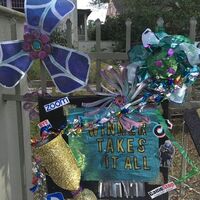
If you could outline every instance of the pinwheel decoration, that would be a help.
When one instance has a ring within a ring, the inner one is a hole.
[[[150,123],[148,117],[144,116],[140,113],[140,109],[144,106],[143,97],[140,96],[143,89],[144,89],[147,83],[143,82],[138,85],[134,82],[131,84],[128,83],[127,72],[127,68],[123,67],[119,70],[115,70],[111,65],[108,68],[101,71],[101,76],[104,80],[110,87],[101,84],[102,89],[106,92],[97,92],[94,94],[101,96],[103,98],[94,102],[88,103],[82,103],[82,106],[88,108],[92,108],[92,111],[86,113],[88,116],[100,114],[101,118],[98,123],[102,124],[114,120],[118,120],[125,130],[130,131],[134,127],[138,128],[142,126],[146,123]],[[129,116],[133,114],[138,120],[132,119]]]
[[[25,9],[26,23],[24,27],[24,40],[19,40],[3,42],[0,43],[0,84],[4,87],[10,88],[16,86],[25,75],[32,65],[35,59],[40,59],[42,64],[47,70],[58,89],[63,93],[69,93],[82,87],[86,86],[88,78],[90,65],[90,60],[88,56],[81,52],[52,43],[50,38],[51,34],[59,24],[75,7],[73,3],[69,0],[42,0],[38,1],[32,0],[25,0]]]
[[[200,62],[199,56],[200,54],[200,49],[188,38],[181,35],[169,35],[165,32],[153,33],[150,29],[146,29],[142,35],[142,39],[143,45],[137,46],[132,48],[129,53],[131,64],[128,68],[129,68],[129,74],[136,71],[137,67],[137,77],[140,82],[146,80],[150,81],[147,87],[150,91],[148,95],[152,98],[153,97],[158,103],[164,99],[162,98],[166,98],[177,103],[182,103],[184,99],[186,89],[196,80],[199,74],[200,70],[198,66]]]

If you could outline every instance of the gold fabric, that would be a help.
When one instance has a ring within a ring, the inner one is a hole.
[[[85,189],[75,197],[74,200],[97,200],[96,196],[95,195],[91,190]]]
[[[42,163],[55,183],[60,187],[67,190],[73,191],[78,190],[80,182],[81,173],[80,168],[78,168],[76,161],[67,143],[63,139],[61,134],[56,137],[56,138],[44,145],[36,149],[36,153],[41,157]]]

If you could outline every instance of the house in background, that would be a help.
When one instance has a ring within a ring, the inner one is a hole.
[[[87,19],[91,12],[90,8],[88,6],[84,6],[80,4],[79,5],[79,1],[84,1],[82,0],[71,0],[75,5],[77,9],[76,9],[67,16],[66,20],[64,20],[62,24],[61,24],[59,28],[64,31],[65,29],[66,31],[66,22],[69,18],[72,23],[72,42],[74,47],[77,48],[78,48],[78,42],[79,40],[86,41],[88,40],[87,27]]]
[[[23,12],[24,12],[24,0],[1,0],[0,3],[0,5],[10,8],[11,8],[18,11]]]
[[[106,17],[109,16],[116,16],[119,11],[121,8],[121,4],[122,0],[110,0],[110,3],[102,4],[99,6],[91,6],[90,4],[83,0],[71,0],[75,5],[77,9],[76,9],[68,15],[64,21],[60,24],[59,29],[63,31],[66,31],[67,25],[66,27],[66,22],[69,18],[72,23],[72,44],[74,48],[85,51],[90,51],[90,49],[93,49],[94,44],[90,42],[88,42],[88,29],[87,25],[89,20],[94,21],[98,19],[99,18],[102,24],[106,21]],[[24,12],[24,0],[0,0],[0,5],[2,5],[16,10],[22,12]],[[108,49],[107,47],[104,49]]]
[[[59,28],[62,30],[66,30],[66,23],[67,19],[70,19],[72,23],[72,43],[75,48],[78,48],[78,40],[83,40],[87,41],[87,19],[91,11],[88,7],[79,7],[77,8],[77,0],[72,0],[74,3],[77,9],[76,8],[73,12],[68,15],[63,23],[61,23]],[[16,10],[22,12],[24,12],[24,0],[0,0],[0,5]]]
[[[110,0],[109,3],[108,9],[107,16],[111,17],[115,17],[116,16],[122,14],[126,12],[126,9],[123,1],[121,0]]]
[[[102,22],[100,23],[105,23],[108,11],[108,7],[109,5],[108,3],[104,3],[104,4],[94,6],[91,8],[92,10],[91,14],[88,17],[88,21],[96,21],[98,19]]]
[[[79,40],[83,40],[87,41],[88,40],[87,27],[87,21],[88,17],[92,11],[89,9],[82,9],[78,8],[78,32]]]

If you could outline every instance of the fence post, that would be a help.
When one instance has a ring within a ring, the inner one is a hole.
[[[191,17],[190,22],[190,27],[189,36],[192,41],[195,41],[196,35],[196,31],[197,19],[196,21],[195,17]],[[192,90],[192,86],[191,86],[187,88],[187,91],[186,102],[189,102],[191,100]]]
[[[186,132],[185,127],[186,127],[184,119],[183,120],[182,126],[181,141],[182,139],[181,143],[182,145],[186,150],[186,151],[188,150],[189,134],[190,133]],[[187,163],[186,159],[182,156],[181,161],[181,176],[185,176],[187,173]],[[180,189],[180,198],[182,199],[185,194],[184,185],[185,184],[181,184]]]
[[[85,37],[85,41],[88,41],[88,33],[87,30],[88,32],[87,25],[87,14],[84,14],[84,31]]]
[[[128,52],[130,50],[131,46],[131,25],[132,23],[130,19],[128,18],[126,21],[126,52]]]
[[[22,106],[20,101],[16,101],[17,122],[17,128],[19,144],[19,149],[20,167],[21,184],[22,192],[22,200],[28,200],[26,188],[25,173],[25,153],[24,148],[25,150],[24,143],[24,138],[23,123],[22,110]],[[11,18],[10,26],[11,30],[11,40],[16,40],[17,38],[17,27],[16,20],[13,18]],[[19,83],[15,88],[15,93],[16,97],[19,97],[21,94],[21,88]]]
[[[67,19],[66,23],[67,31],[66,29],[67,37],[67,46],[70,48],[72,48],[72,24],[70,19]]]
[[[196,31],[197,19],[196,21],[195,17],[191,17],[190,22],[190,29],[189,36],[192,41],[195,41],[196,35]],[[185,130],[185,122],[183,122],[182,139],[182,146],[185,147],[186,150],[188,150],[188,142],[189,136],[188,132],[186,135]],[[182,166],[181,175],[184,176],[186,175],[187,171],[187,164],[186,160],[182,157],[182,161],[181,162]],[[192,90],[192,86],[191,86],[187,88],[187,91],[186,102],[189,102],[191,99]],[[185,192],[183,188],[183,184],[182,183],[180,190],[180,197],[182,198],[185,194]]]
[[[101,51],[101,23],[100,19],[98,19],[95,21],[96,27],[96,51],[98,55]],[[96,77],[98,77],[96,80],[96,91],[100,91],[101,89],[101,78],[98,78],[100,77],[101,63],[101,59],[100,61],[97,57],[96,64]]]
[[[46,93],[47,85],[46,75],[46,71],[43,65],[41,59],[40,62],[40,76],[41,84],[42,94],[44,95]]]

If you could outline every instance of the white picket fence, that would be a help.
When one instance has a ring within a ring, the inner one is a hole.
[[[0,87],[0,150],[0,200],[32,200],[32,194],[28,191],[31,184],[32,176],[31,178],[32,170],[30,136],[29,118],[27,114],[21,108],[21,102],[19,99],[20,95],[24,94],[27,90],[27,83],[25,78],[16,88],[12,89],[5,89],[2,87]],[[24,14],[8,9],[4,7],[0,6],[0,41],[14,40],[23,38]],[[11,101],[4,98],[4,94],[13,96],[15,100]]]

